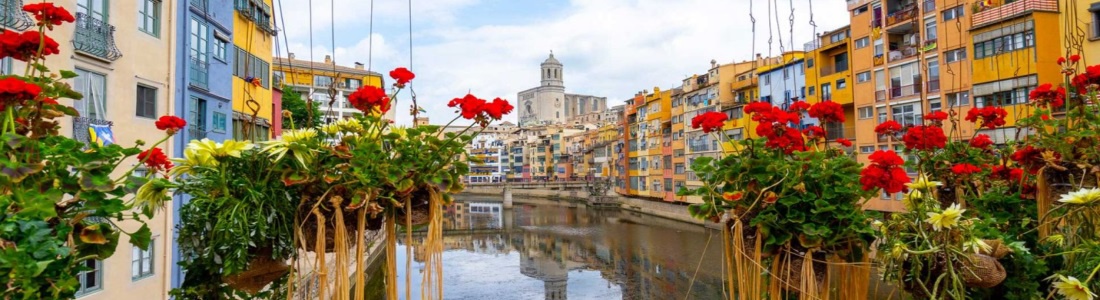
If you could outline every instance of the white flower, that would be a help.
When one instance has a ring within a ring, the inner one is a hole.
[[[1085,205],[1100,201],[1100,189],[1096,188],[1087,189],[1085,188],[1080,189],[1080,190],[1062,195],[1058,201],[1064,203],[1070,204]]]
[[[984,251],[988,253],[992,250],[991,246],[982,240],[975,237],[963,243],[963,251],[972,251],[976,254]]]
[[[926,214],[930,217],[924,221],[933,225],[934,230],[938,231],[942,228],[951,228],[957,225],[962,213],[966,211],[965,209],[961,209],[958,203],[956,203],[939,213],[929,212]]]

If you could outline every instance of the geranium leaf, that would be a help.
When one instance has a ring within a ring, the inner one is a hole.
[[[141,228],[135,232],[130,235],[130,243],[135,246],[143,250],[148,250],[149,245],[151,240],[152,233],[147,224],[143,224]]]
[[[106,236],[101,228],[105,228],[100,224],[94,224],[84,227],[81,231],[79,238],[83,243],[100,245],[108,243]]]
[[[0,161],[0,176],[7,177],[12,182],[16,183],[20,182],[29,175],[39,172],[44,168],[44,164],[40,163],[28,164],[22,163],[15,161],[8,161]]]
[[[61,77],[64,79],[69,79],[74,78],[78,76],[77,73],[74,72],[69,70],[60,70],[59,72]]]

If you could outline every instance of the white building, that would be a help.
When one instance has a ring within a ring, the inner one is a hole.
[[[577,116],[607,111],[606,97],[599,97],[587,95],[573,94],[566,93],[563,81],[563,65],[551,54],[541,65],[541,85],[536,87],[519,92],[517,96],[519,115],[519,122],[521,126],[527,126],[539,124],[563,124]]]

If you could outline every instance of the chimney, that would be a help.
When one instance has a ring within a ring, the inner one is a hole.
[[[328,64],[332,63],[332,60],[330,55],[325,55],[324,62],[326,64]]]
[[[354,64],[354,68],[358,70],[364,70],[364,64],[363,64],[359,62],[355,62]]]
[[[714,59],[712,59],[710,63],[712,68],[716,68],[717,66],[717,61]]]
[[[295,54],[293,53],[288,53],[288,57],[289,59],[293,59],[295,58]]]

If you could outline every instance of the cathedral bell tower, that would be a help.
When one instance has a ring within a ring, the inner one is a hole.
[[[555,60],[552,50],[549,56],[541,65],[541,86],[548,86],[563,87],[562,70],[562,65],[556,58]]]

